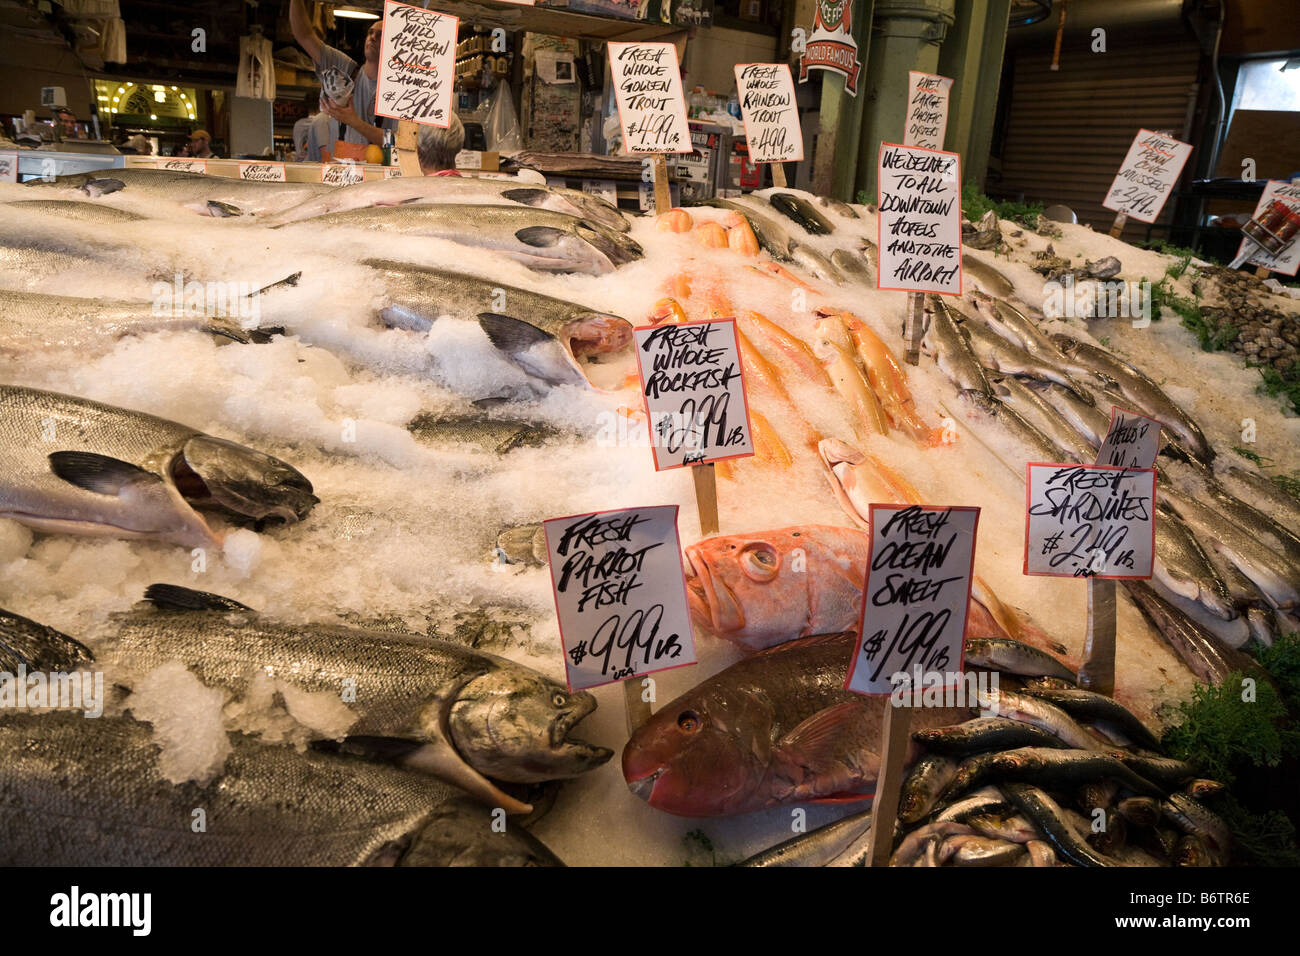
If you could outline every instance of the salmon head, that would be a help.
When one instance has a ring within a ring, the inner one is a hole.
[[[770,764],[773,745],[773,707],[759,690],[730,688],[715,682],[707,682],[666,705],[634,733],[624,749],[622,761],[625,779],[631,791],[659,810],[681,816],[700,817],[725,815],[759,809],[764,805],[762,785]]]
[[[707,538],[685,549],[690,569],[687,580],[688,601],[694,621],[706,631],[755,651],[813,634],[857,630],[868,543],[866,535],[842,527],[809,525],[762,532]]]

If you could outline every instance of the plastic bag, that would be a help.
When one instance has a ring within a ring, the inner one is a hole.
[[[484,132],[488,151],[505,152],[523,149],[521,132],[508,83],[503,81],[498,83],[489,97],[490,104],[484,124]]]

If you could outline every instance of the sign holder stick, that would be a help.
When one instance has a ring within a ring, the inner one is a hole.
[[[1087,628],[1084,660],[1077,674],[1078,683],[1081,688],[1113,697],[1116,644],[1116,582],[1112,579],[1099,579],[1091,576],[1088,581]]]
[[[718,534],[719,526],[715,465],[710,462],[698,465],[690,466],[694,482],[701,533],[705,535]]]
[[[666,155],[661,153],[655,153],[653,157],[653,173],[655,200],[655,215],[661,215],[667,212],[672,208],[671,193],[668,178]]]
[[[904,333],[905,347],[905,361],[909,364],[914,366],[919,365],[920,345],[923,334],[924,304],[924,293],[918,292],[908,292],[908,299]]]
[[[892,852],[894,828],[900,801],[904,759],[908,748],[913,709],[910,702],[896,707],[892,698],[886,698],[885,714],[882,731],[880,774],[872,807],[872,820],[867,853],[868,866],[887,866]]]
[[[783,163],[770,163],[773,185],[778,188],[787,188],[787,181]]]
[[[398,152],[398,164],[403,177],[421,177],[421,173],[417,153],[419,124],[412,120],[400,119],[398,123],[398,128],[395,135],[394,144]]]
[[[647,722],[652,715],[652,706],[642,698],[642,677],[634,676],[626,679],[622,682],[625,703],[627,730],[630,735]]]
[[[1118,213],[1109,231],[1109,235],[1114,238],[1120,238],[1121,235],[1126,225],[1128,217],[1125,213]]]

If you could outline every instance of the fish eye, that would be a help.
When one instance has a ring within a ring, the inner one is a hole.
[[[555,707],[562,707],[566,704],[567,700],[566,696],[560,692],[556,692],[553,696],[552,701]]]
[[[770,582],[776,578],[780,564],[777,552],[769,545],[761,543],[747,546],[742,553],[740,560],[741,567],[746,576],[758,582]]]
[[[692,711],[688,710],[682,712],[677,719],[677,723],[680,729],[686,733],[696,733],[700,728],[700,721],[698,715]]]

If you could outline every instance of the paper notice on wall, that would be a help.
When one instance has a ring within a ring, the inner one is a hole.
[[[1251,265],[1258,266],[1289,276],[1295,276],[1300,268],[1300,236],[1278,255],[1273,256],[1266,253],[1256,245],[1244,239],[1238,251],[1238,257],[1247,245],[1256,251],[1245,260]],[[1270,180],[1267,184],[1252,217],[1258,219],[1274,201],[1279,201],[1300,215],[1300,187],[1285,181]]]
[[[915,692],[938,681],[940,687],[961,676],[979,507],[931,507],[870,504],[869,519],[872,530],[867,579],[855,653],[845,684],[846,689],[869,695],[891,694],[908,686]]]
[[[550,571],[564,654],[568,688],[578,690],[690,664],[696,661],[676,521],[678,507],[670,505],[601,512],[547,520],[544,525]]]
[[[788,65],[783,63],[736,64],[734,71],[750,157],[753,162],[762,163],[803,161],[804,156],[802,134],[791,73]]]
[[[693,151],[681,83],[675,46],[670,43],[627,43],[609,42],[607,48],[623,139],[623,149],[628,152],[688,153]]]
[[[637,357],[656,470],[752,456],[753,449],[734,318],[634,329]]]
[[[376,93],[375,114],[411,120],[428,125],[449,127],[453,108],[452,98],[455,73],[454,63],[459,19],[453,16],[386,0]]]
[[[903,145],[939,149],[943,148],[949,109],[950,95],[953,80],[947,77],[915,71],[909,71],[908,110],[905,123]]]
[[[1191,145],[1153,131],[1141,129],[1135,138],[1103,202],[1103,207],[1146,223],[1155,221],[1173,189],[1192,150]]]
[[[1083,465],[1033,463],[1027,464],[1027,502],[1024,574],[1033,575],[1130,579],[1150,579],[1153,567],[1155,523],[1155,470]]]
[[[960,159],[956,153],[883,143],[879,155],[878,288],[955,295],[961,295],[961,240]]]

